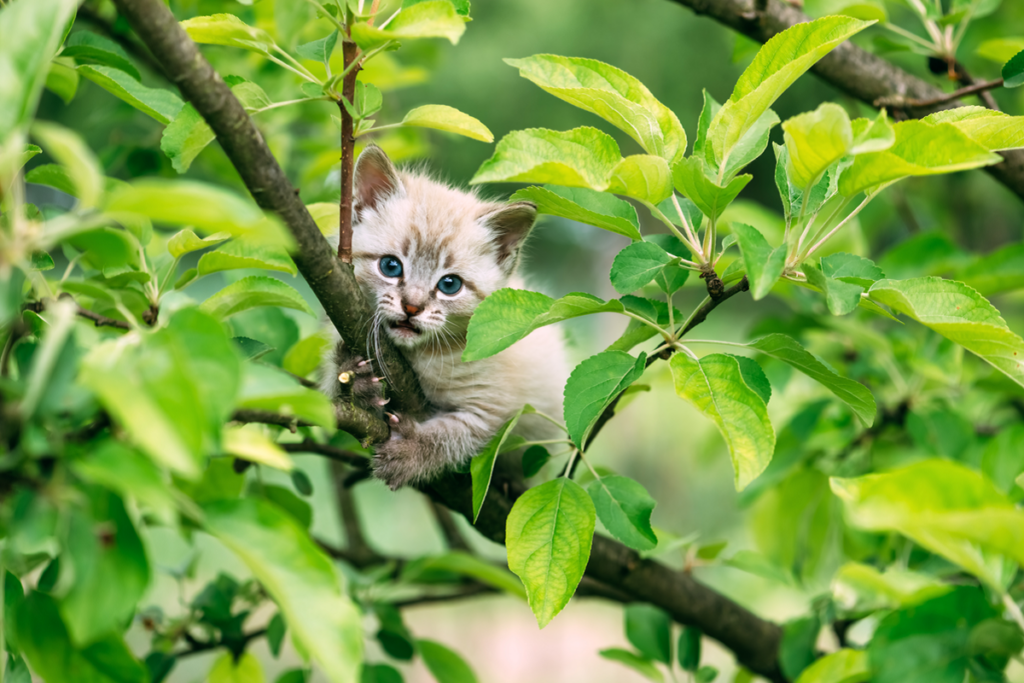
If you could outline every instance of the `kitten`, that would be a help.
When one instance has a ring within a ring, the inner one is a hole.
[[[427,418],[417,422],[406,416],[392,416],[392,439],[375,447],[374,474],[392,488],[429,481],[450,466],[460,465],[480,452],[504,422],[526,403],[559,420],[562,413],[562,388],[569,371],[561,332],[545,326],[494,357],[467,363],[461,362],[469,319],[477,305],[490,293],[507,286],[523,288],[516,275],[523,243],[536,219],[536,206],[526,202],[500,204],[482,201],[472,194],[448,187],[418,173],[399,172],[381,149],[371,145],[362,152],[354,168],[353,263],[356,277],[374,311],[370,340],[386,333],[412,364],[432,409]],[[340,396],[339,369],[346,368],[369,370],[369,364],[354,363],[331,325],[336,342],[324,361],[322,388],[332,400]],[[557,438],[559,432],[548,422],[533,414],[521,419],[515,432],[530,440]]]

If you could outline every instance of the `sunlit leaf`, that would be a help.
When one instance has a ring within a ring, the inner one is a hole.
[[[778,281],[785,266],[787,251],[785,244],[775,248],[771,246],[758,230],[741,223],[732,223],[732,232],[737,238],[750,284],[751,294],[754,300],[759,300],[765,297]]]
[[[485,142],[493,142],[493,133],[478,120],[452,107],[441,105],[424,105],[410,110],[402,119],[402,125],[436,129],[461,135]]]
[[[761,116],[792,83],[829,52],[850,37],[874,23],[841,16],[831,16],[795,25],[775,35],[761,48],[751,64],[740,77],[729,100],[719,111],[710,124],[708,138],[712,145],[714,157],[720,166],[725,164],[739,141]]]
[[[867,654],[863,650],[841,649],[823,657],[804,670],[797,679],[797,683],[859,683],[869,680],[871,675]]]
[[[405,8],[383,29],[360,22],[353,23],[351,30],[351,37],[361,49],[368,50],[387,41],[423,38],[447,38],[453,45],[457,44],[465,30],[465,19],[458,14],[451,2],[444,0],[427,0]]]
[[[672,171],[674,185],[679,192],[696,204],[705,215],[715,221],[753,177],[749,174],[738,176],[732,179],[724,186],[717,183],[707,176],[707,168],[703,160],[695,156],[691,156],[674,165]]]
[[[512,132],[498,142],[493,156],[481,165],[470,183],[499,182],[522,182],[560,185],[605,190],[612,171],[620,160],[619,147],[609,135],[593,128],[582,127],[563,132],[542,129],[532,129]]]
[[[105,176],[103,170],[95,156],[78,134],[68,129],[49,123],[37,122],[32,126],[33,136],[37,138],[45,150],[66,169],[76,190],[74,194],[79,200],[82,208],[92,208],[98,205],[103,196]]]
[[[858,527],[876,531],[897,531],[924,547],[959,565],[995,589],[1000,590],[999,574],[1000,554],[1012,557],[1018,562],[1024,561],[1024,551],[1020,539],[1024,537],[1024,514],[978,472],[956,462],[938,459],[922,461],[893,471],[854,478],[832,478],[832,489],[845,503],[849,520]]]
[[[887,150],[858,155],[851,166],[844,172],[839,181],[839,191],[846,196],[851,196],[874,187],[906,177],[940,174],[982,167],[1002,161],[1002,157],[990,152],[950,123],[931,124],[922,121],[910,120],[894,124],[895,144]]]
[[[681,159],[685,153],[687,144],[686,135],[675,114],[654,97],[642,83],[622,70],[593,59],[571,58],[552,55],[536,55],[523,59],[504,59],[506,63],[519,69],[521,76],[532,81],[546,91],[578,107],[596,114],[632,137],[650,154],[662,157],[671,164]]]
[[[922,323],[940,334],[964,347],[998,369],[1019,384],[1024,385],[1024,340],[1009,329],[997,310],[983,297],[965,284],[933,277],[926,277],[902,281],[882,280],[874,284],[869,291],[871,298]]]
[[[168,251],[172,257],[179,258],[188,253],[220,244],[229,239],[230,235],[227,233],[215,233],[205,238],[200,238],[191,230],[187,228],[180,231],[170,238],[167,243]]]
[[[930,123],[950,123],[973,140],[990,151],[1000,151],[1024,147],[1024,116],[1011,116],[998,111],[979,106],[966,106],[934,113],[921,120]]]
[[[668,163],[660,157],[652,155],[632,155],[621,160],[612,170],[605,188],[607,191],[633,197],[656,205],[672,195],[672,175]]]
[[[673,355],[670,364],[677,394],[688,401],[715,423],[727,443],[733,461],[736,489],[741,490],[761,473],[771,460],[775,444],[775,432],[769,420],[764,402],[744,381],[737,360],[730,356],[716,353],[695,361],[689,355],[680,352]]]
[[[807,191],[817,181],[827,168],[847,154],[853,146],[853,132],[849,116],[841,106],[831,103],[824,103],[815,110],[794,117],[781,124],[784,130],[789,162],[789,176],[797,186]]]
[[[231,46],[266,53],[274,45],[274,41],[269,34],[261,29],[249,26],[236,16],[224,13],[207,16],[197,16],[180,23],[195,43]]]
[[[572,188],[549,185],[544,187],[529,187],[513,194],[509,201],[530,201],[537,205],[539,213],[559,216],[598,227],[637,240],[641,239],[636,209],[628,202],[617,198],[610,194],[582,188]]]
[[[285,471],[290,471],[294,468],[294,464],[288,454],[275,442],[262,433],[255,426],[245,426],[241,427],[227,427],[222,434],[222,447],[224,452],[239,458]]]
[[[198,272],[200,276],[220,271],[247,268],[255,268],[283,272],[293,275],[297,275],[297,267],[285,249],[279,246],[250,243],[244,240],[236,239],[217,249],[203,254],[198,261]]]
[[[531,608],[541,629],[565,607],[574,593],[583,575],[590,553],[596,516],[592,500],[579,485],[563,476],[529,490],[517,499],[509,515],[506,526],[506,542],[509,568],[523,581]]]

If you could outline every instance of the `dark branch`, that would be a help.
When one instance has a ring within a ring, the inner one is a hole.
[[[941,96],[925,100],[909,99],[911,100],[896,100],[891,103],[903,108],[907,107],[916,108],[925,108],[945,104],[973,94],[978,94],[995,88],[1002,87],[1004,80],[1002,78],[991,81],[977,83],[959,89],[951,93]],[[876,103],[883,105],[888,104],[883,98]]]
[[[349,348],[368,349],[367,340],[371,310],[355,279],[352,267],[338,260],[244,108],[161,0],[114,0],[118,10],[162,65],[169,78],[216,133],[218,141],[259,206],[278,214],[296,241],[295,263]],[[387,367],[397,410],[415,415],[423,412],[424,402],[422,391],[408,362],[386,338],[381,338],[380,353],[374,355],[375,361]]]
[[[328,444],[323,444],[307,439],[299,443],[283,443],[278,445],[285,451],[291,453],[310,453],[324,456],[334,461],[342,462],[356,469],[366,470],[369,466],[370,462],[368,457],[355,452],[335,447]]]
[[[96,327],[108,326],[126,330],[131,330],[130,324],[124,321],[111,318],[96,313],[78,305],[77,312],[79,316],[93,321]],[[23,305],[22,310],[29,310],[40,314],[46,308],[45,301],[37,301],[28,303]]]
[[[357,566],[363,566],[367,563],[372,563],[379,560],[379,556],[370,546],[366,540],[363,531],[360,514],[351,488],[345,485],[347,469],[342,463],[335,461],[331,463],[332,477],[334,481],[340,516],[346,539],[346,550]]]
[[[428,498],[427,501],[447,543],[449,549],[470,552],[471,548],[459,529],[450,511],[445,507],[432,499]]]
[[[846,42],[835,49],[813,67],[812,71],[833,86],[866,103],[873,105],[877,100],[899,96],[907,100],[926,101],[946,96],[944,92],[937,87],[906,72],[888,61]],[[750,12],[750,0],[671,0],[692,9],[698,15],[705,15],[753,39],[763,43],[776,34],[796,24],[811,20],[807,15],[781,0],[766,0],[760,12]],[[1024,150],[1000,152],[1004,162],[984,169],[1024,200]],[[919,108],[908,107],[906,113],[913,117],[923,116],[934,110],[962,106],[957,100]]]

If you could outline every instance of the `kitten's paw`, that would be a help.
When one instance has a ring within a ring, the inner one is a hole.
[[[389,416],[393,436],[387,441],[375,446],[375,455],[372,461],[374,476],[381,480],[393,490],[428,479],[434,471],[429,465],[429,454],[424,452],[422,446],[415,437],[416,429],[414,421],[401,418],[392,412]]]
[[[340,342],[336,354],[336,362],[338,373],[337,380],[343,387],[343,391],[348,391],[354,399],[376,411],[380,411],[390,400],[384,398],[384,384],[379,377],[375,376],[371,361],[361,356],[355,355],[348,355]]]

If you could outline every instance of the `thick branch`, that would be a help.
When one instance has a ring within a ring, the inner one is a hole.
[[[161,0],[114,0],[118,10],[162,65],[166,74],[214,131],[220,144],[259,206],[278,214],[294,237],[298,249],[293,259],[330,319],[351,349],[366,349],[371,311],[355,279],[351,266],[340,262],[335,256],[293,187],[271,153],[262,136],[230,89],[207,61]],[[387,338],[382,338],[379,353],[374,356],[376,362],[387,366],[397,411],[417,414],[423,411],[425,403],[421,389],[406,359],[392,346]]]
[[[895,96],[908,100],[928,101],[944,97],[946,93],[937,87],[909,73],[883,59],[846,41],[811,68],[816,74],[835,87],[871,105]],[[798,9],[781,0],[759,1],[755,12],[750,0],[672,0],[691,9],[696,13],[706,15],[753,39],[763,43],[776,34],[798,23],[809,21],[809,17]],[[984,169],[1024,200],[1024,150],[1001,152],[1004,162]],[[926,107],[915,108],[908,105],[906,112],[915,117],[926,115],[934,110],[962,106],[961,102],[951,101]]]

